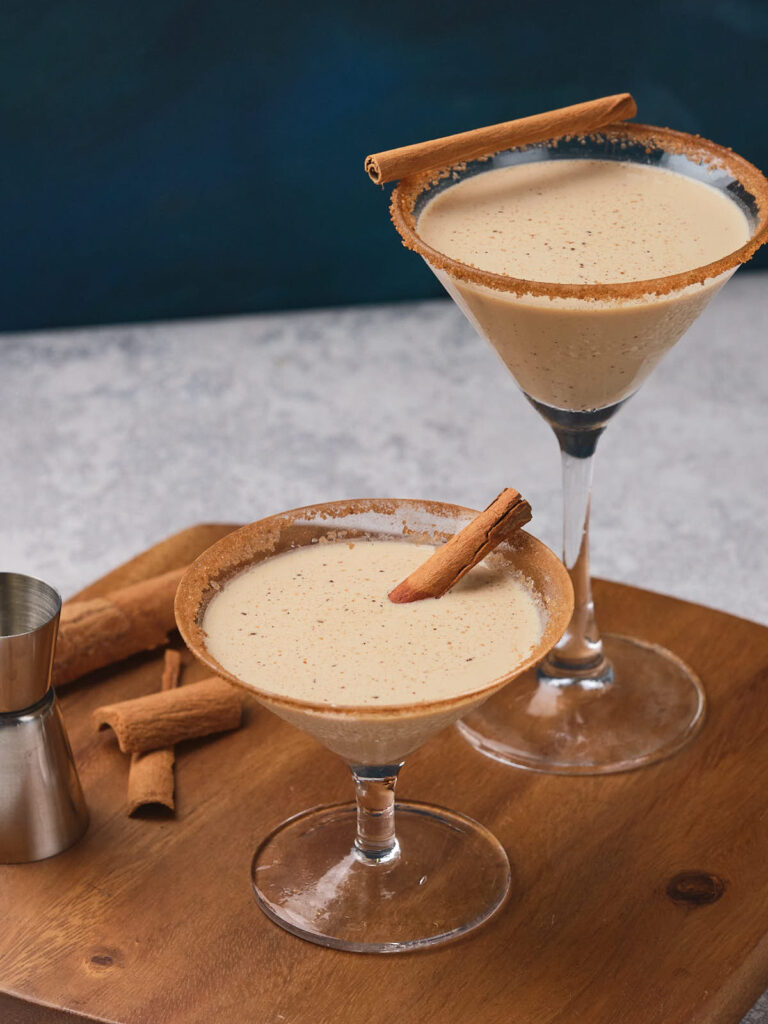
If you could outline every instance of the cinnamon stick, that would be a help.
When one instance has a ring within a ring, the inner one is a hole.
[[[218,677],[211,677],[200,682],[153,694],[100,707],[91,714],[98,728],[109,726],[114,730],[121,752],[136,753],[170,747],[182,741],[236,728],[240,725],[242,709],[241,700],[235,688]]]
[[[128,780],[128,814],[133,815],[145,806],[152,805],[161,805],[172,811],[175,809],[174,790],[174,772],[175,752],[173,746],[160,749],[132,754]],[[170,649],[165,652],[164,665],[160,688],[162,692],[174,689],[178,683],[181,665],[181,656],[178,651]]]
[[[586,133],[635,116],[637,112],[636,104],[630,93],[621,93],[494,125],[369,155],[365,160],[365,170],[374,183],[381,184],[428,170],[450,166],[466,160],[476,159],[499,151],[565,135]]]
[[[431,555],[427,560],[389,593],[389,599],[394,603],[408,603],[428,598],[439,598],[454,586],[468,571],[485,557],[500,543],[532,519],[530,505],[515,489],[507,488],[498,495],[490,505],[465,527]]]
[[[115,591],[103,598],[65,603],[62,610],[53,671],[53,685],[60,687],[88,673],[141,651],[152,649],[166,643],[170,632],[175,629],[174,600],[176,589],[185,569],[178,569]]]

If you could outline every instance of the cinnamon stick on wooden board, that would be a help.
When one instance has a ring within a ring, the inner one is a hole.
[[[92,712],[92,718],[99,728],[111,726],[117,737],[120,750],[125,753],[138,753],[170,747],[182,741],[236,728],[240,725],[242,712],[241,697],[232,685],[217,677],[211,677],[200,682],[100,707]]]
[[[428,598],[439,598],[449,590],[474,566],[490,553],[495,547],[532,518],[530,505],[515,489],[507,488],[498,495],[490,505],[465,527],[431,555],[427,560],[389,593],[389,599],[394,603],[408,603]]]
[[[169,633],[175,629],[174,600],[179,581],[186,570],[180,568],[115,591],[103,598],[65,603],[62,609],[52,677],[53,686],[60,687],[86,674],[142,651],[162,646],[167,642]]]
[[[562,136],[586,133],[635,116],[637,112],[636,104],[630,93],[620,93],[538,114],[449,136],[397,148],[370,155],[365,160],[365,170],[374,183],[381,184],[429,170],[448,167],[466,160],[475,159],[508,149]]]
[[[128,814],[133,815],[148,805],[162,805],[172,812],[175,808],[174,792],[175,788],[174,775],[175,752],[173,746],[131,755],[128,782]],[[174,689],[178,684],[181,665],[181,655],[177,650],[169,649],[165,651],[163,672],[161,682],[161,692]]]

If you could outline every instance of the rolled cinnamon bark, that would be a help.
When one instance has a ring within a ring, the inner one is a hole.
[[[218,677],[211,677],[200,682],[97,708],[91,715],[98,728],[109,726],[114,730],[121,752],[136,753],[170,747],[182,741],[236,728],[240,725],[242,709],[240,696],[234,687]]]
[[[508,487],[498,495],[490,505],[465,527],[431,555],[427,560],[389,593],[389,599],[394,603],[408,603],[428,598],[439,598],[454,586],[470,569],[484,558],[500,543],[532,519],[530,504],[514,489]]]
[[[128,781],[128,814],[133,815],[147,805],[161,805],[172,811],[175,809],[174,791],[175,787],[174,772],[175,754],[174,747],[170,747],[139,753],[132,753]],[[181,656],[178,651],[170,649],[165,652],[163,673],[160,688],[162,692],[174,689],[178,683],[181,665]]]
[[[629,93],[621,93],[518,119],[449,136],[397,148],[370,155],[365,160],[365,170],[374,183],[381,184],[421,172],[453,165],[459,162],[474,159],[507,149],[562,136],[586,133],[635,116],[637,112],[635,101]]]
[[[175,754],[174,747],[131,754],[131,763],[129,774],[127,799],[129,816],[138,815],[141,810],[148,807],[164,807],[171,811],[175,811],[175,779],[174,774]]]
[[[106,597],[63,604],[53,670],[53,686],[60,687],[88,673],[142,651],[153,649],[166,643],[170,632],[175,629],[174,606],[175,593],[185,569],[178,569],[113,592]]]

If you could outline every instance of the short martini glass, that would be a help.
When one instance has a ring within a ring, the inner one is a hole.
[[[502,846],[486,828],[466,816],[427,804],[395,801],[395,783],[406,756],[540,659],[562,635],[574,607],[570,579],[560,560],[538,540],[521,531],[495,549],[504,569],[524,576],[540,602],[543,632],[530,656],[478,690],[406,706],[340,706],[292,699],[249,686],[226,670],[209,652],[202,624],[207,605],[223,584],[252,565],[301,546],[367,540],[440,545],[475,517],[471,510],[446,504],[412,500],[364,499],[310,506],[258,521],[227,536],[199,557],[182,579],[176,598],[177,624],[190,649],[216,673],[249,690],[262,704],[342,757],[352,770],[357,802],[312,808],[286,820],[267,836],[256,851],[252,867],[253,890],[262,909],[276,924],[305,939],[342,950],[382,953],[398,952],[438,945],[468,933],[492,916],[503,903],[510,885],[510,866]],[[435,669],[440,669],[440,651],[435,651]]]
[[[472,712],[459,725],[464,735],[477,749],[497,760],[528,769],[566,774],[596,774],[633,769],[670,756],[691,740],[703,723],[706,699],[699,679],[677,656],[661,647],[632,637],[600,634],[595,619],[590,582],[588,528],[593,461],[597,441],[610,420],[741,263],[747,260],[768,236],[768,182],[756,168],[736,154],[699,137],[645,125],[621,124],[584,136],[551,140],[402,180],[391,197],[393,221],[406,246],[420,253],[477,331],[494,346],[528,399],[554,430],[562,453],[564,508],[564,561],[572,577],[576,601],[569,628],[540,666]],[[419,218],[433,198],[468,178],[510,165],[563,159],[625,161],[664,169],[716,188],[744,213],[749,229],[749,241],[721,258],[688,271],[650,280],[600,284],[547,283],[487,272],[449,257],[430,246],[419,233]]]

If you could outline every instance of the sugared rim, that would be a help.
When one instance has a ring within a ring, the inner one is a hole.
[[[605,140],[611,142],[639,142],[647,146],[686,156],[695,162],[726,170],[753,196],[757,207],[757,224],[751,238],[737,250],[715,261],[682,273],[640,281],[592,284],[573,284],[535,281],[489,272],[451,258],[429,246],[417,233],[414,209],[419,196],[424,190],[466,167],[464,163],[402,179],[392,194],[390,210],[393,222],[406,247],[419,253],[433,266],[460,280],[510,293],[553,298],[594,300],[637,299],[649,294],[664,295],[718,277],[750,259],[756,250],[768,240],[768,181],[755,166],[731,150],[701,137],[661,127],[631,123],[620,123],[579,137]],[[526,147],[521,147],[521,151],[543,145],[556,145],[559,140],[548,140]]]
[[[447,503],[413,499],[370,498],[345,500],[305,506],[256,521],[230,533],[203,552],[187,570],[181,580],[175,598],[176,622],[183,639],[194,655],[219,675],[272,705],[335,716],[348,715],[367,718],[413,716],[468,703],[498,690],[527,669],[539,662],[563,635],[573,612],[573,591],[569,575],[559,558],[542,542],[521,529],[514,534],[515,551],[522,557],[513,564],[524,572],[550,578],[552,582],[547,597],[547,615],[540,641],[528,657],[509,672],[477,690],[440,700],[393,706],[338,705],[302,700],[275,694],[243,682],[221,665],[208,651],[201,623],[205,609],[222,584],[252,565],[275,554],[276,543],[283,529],[311,515],[319,530],[325,522],[368,513],[390,516],[406,509],[441,515],[447,519],[478,515],[476,510]],[[403,537],[413,532],[404,521]],[[496,550],[505,551],[504,543]]]

